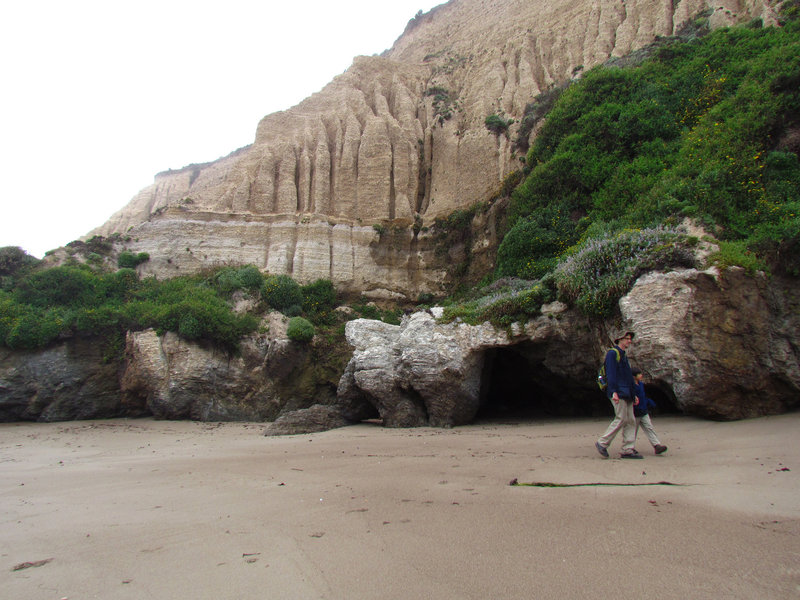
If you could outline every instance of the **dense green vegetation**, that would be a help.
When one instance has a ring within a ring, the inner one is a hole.
[[[235,349],[241,336],[255,329],[258,322],[252,315],[233,313],[227,301],[233,289],[222,286],[224,272],[159,281],[153,278],[140,279],[133,269],[124,268],[112,273],[77,265],[40,269],[21,274],[15,281],[0,292],[0,344],[15,349],[33,349],[45,346],[58,339],[76,335],[101,336],[117,347],[125,331],[152,327],[161,333],[172,330],[187,339],[210,341],[230,350]]]
[[[514,123],[514,119],[507,119],[500,115],[496,114],[492,114],[487,116],[484,122],[486,128],[493,133],[497,135],[506,134],[510,125]]]
[[[661,40],[650,58],[633,67],[598,66],[557,96],[542,129],[528,152],[523,182],[514,190],[508,213],[508,230],[498,251],[496,277],[542,278],[561,299],[574,302],[588,314],[606,315],[633,281],[630,275],[657,266],[664,268],[687,265],[689,241],[669,231],[688,217],[699,223],[722,242],[715,262],[799,276],[800,270],[800,32],[795,1],[782,27],[761,28],[759,24],[719,30],[690,42]],[[657,241],[657,257],[640,249],[627,256],[620,231],[649,231],[642,238],[652,238],[656,228],[672,241]]]
[[[153,328],[160,334],[171,331],[188,340],[206,341],[231,352],[236,352],[242,336],[255,331],[263,314],[269,310],[277,310],[290,317],[288,336],[293,340],[308,342],[318,333],[324,334],[328,344],[343,337],[343,323],[350,318],[365,317],[398,323],[400,311],[381,309],[361,298],[346,312],[334,311],[338,304],[337,293],[331,281],[322,278],[302,286],[287,275],[265,275],[254,265],[212,269],[196,275],[177,277],[161,281],[153,277],[141,278],[134,269],[125,267],[113,272],[90,259],[93,252],[87,248],[84,264],[74,260],[65,265],[50,267],[16,247],[0,248],[0,346],[22,350],[35,350],[74,336],[95,337],[105,341],[109,360],[120,356],[125,332]],[[118,257],[118,264],[126,264],[129,259],[144,261],[143,255],[122,251]],[[249,310],[241,313],[233,310],[234,299],[248,299]]]

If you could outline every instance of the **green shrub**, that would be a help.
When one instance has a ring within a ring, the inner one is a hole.
[[[517,221],[511,229],[504,237],[498,249],[496,271],[499,277],[510,276],[526,279],[539,279],[557,266],[559,256],[578,240],[578,230],[576,225],[569,217],[565,210],[557,205],[551,205],[539,211],[533,216]]]
[[[113,273],[107,274],[101,278],[101,285],[104,297],[125,301],[131,299],[138,288],[140,280],[138,274],[134,269],[128,268],[123,268]]]
[[[749,240],[748,249],[753,251],[759,257],[766,261],[773,272],[781,273],[800,278],[800,202],[792,202],[783,205],[773,221],[762,223],[756,230]]]
[[[36,266],[40,261],[34,257],[27,254],[24,250],[19,247],[14,246],[0,247],[0,276],[12,276]]]
[[[399,309],[387,309],[383,310],[374,304],[366,301],[363,297],[360,302],[352,304],[351,307],[356,314],[361,318],[379,320],[391,324],[399,324],[402,316],[402,311]]]
[[[237,274],[240,282],[243,289],[254,291],[260,290],[264,280],[264,278],[260,270],[254,265],[246,265],[237,269]]]
[[[112,241],[102,236],[94,236],[86,242],[86,248],[89,253],[94,253],[103,256],[107,256],[113,251],[113,245]]]
[[[440,86],[435,86],[425,90],[425,96],[433,96],[432,106],[434,118],[441,125],[452,117],[454,111],[458,109],[458,102],[457,98],[452,97],[448,90]]]
[[[486,128],[495,135],[506,134],[510,125],[515,121],[512,119],[507,119],[497,114],[493,114],[486,117],[484,123]]]
[[[294,305],[302,306],[303,302],[303,294],[299,284],[287,275],[273,275],[266,278],[261,289],[262,296],[269,306],[278,311],[283,311]]]
[[[554,289],[547,280],[531,281],[512,278],[502,278],[487,286],[472,293],[473,299],[451,304],[445,307],[442,322],[450,322],[458,319],[469,324],[476,325],[488,321],[496,326],[506,327],[515,322],[525,322],[539,315],[542,305],[554,299]]]
[[[303,314],[303,309],[301,305],[297,304],[293,304],[282,311],[285,316],[292,317],[299,316]]]
[[[336,305],[336,291],[332,281],[325,279],[318,279],[313,282],[300,287],[303,297],[302,309],[306,312],[310,314],[322,313],[330,310]]]
[[[254,316],[234,314],[224,298],[201,277],[180,277],[161,282],[152,277],[141,281],[133,269],[121,269],[114,273],[95,273],[84,268],[57,267],[30,274],[22,279],[12,293],[0,292],[0,344],[14,349],[34,349],[46,346],[64,334],[73,335],[98,336],[106,340],[109,348],[119,348],[124,331],[154,327],[160,335],[167,331],[174,331],[186,339],[210,341],[229,351],[235,351],[241,337],[255,330],[257,322]]]
[[[743,240],[737,241],[719,241],[719,250],[710,255],[707,259],[708,263],[723,269],[728,267],[735,266],[744,268],[748,273],[752,274],[760,270],[767,270],[767,265],[755,255],[756,254],[747,248],[747,242]]]
[[[300,316],[290,318],[287,330],[287,335],[291,340],[301,342],[308,342],[315,336],[315,329],[312,323]]]
[[[353,310],[362,318],[376,320],[382,320],[382,315],[380,310],[375,304],[362,303],[352,305]]]
[[[178,326],[178,331],[179,335],[187,339],[192,340],[199,339],[203,333],[203,329],[197,318],[192,314],[185,314],[180,319]]]
[[[662,229],[642,230],[624,230],[598,238],[588,240],[560,263],[554,273],[554,280],[560,298],[575,305],[586,315],[604,317],[610,315],[615,308],[619,299],[629,291],[637,278],[647,271],[679,267],[694,267],[694,257],[690,248],[691,240],[674,231]]]
[[[18,350],[32,350],[46,346],[57,339],[63,328],[63,316],[60,310],[54,309],[48,310],[24,310],[20,312],[6,334],[4,342],[7,347]]]
[[[117,262],[119,268],[126,268],[135,269],[140,264],[149,260],[150,257],[148,253],[144,252],[136,254],[129,251],[121,251],[118,257]]]
[[[260,291],[264,283],[264,278],[259,269],[253,265],[246,265],[241,267],[224,267],[219,269],[213,273],[209,280],[223,295],[229,295],[238,290],[246,290],[252,292]]]
[[[94,306],[98,300],[99,276],[86,269],[68,266],[59,266],[32,273],[20,281],[16,289],[16,296],[19,302],[39,307],[60,306]]]

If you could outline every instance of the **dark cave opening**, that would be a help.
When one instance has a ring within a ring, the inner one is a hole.
[[[659,381],[648,382],[645,378],[645,394],[656,403],[656,408],[651,410],[651,415],[668,414],[682,414],[682,411],[677,407],[674,394],[669,386]]]
[[[481,401],[476,420],[496,420],[501,419],[526,420],[570,416],[586,416],[596,414],[603,399],[600,391],[596,394],[587,391],[585,385],[578,385],[571,379],[551,372],[544,365],[547,347],[526,342],[513,346],[490,349],[486,352],[482,380]]]
[[[593,376],[566,377],[552,372],[544,365],[549,347],[526,342],[512,346],[489,349],[485,352],[480,405],[474,421],[488,421],[507,420],[520,421],[564,417],[598,417],[613,416],[613,409],[605,394],[594,384]],[[681,412],[676,406],[671,388],[661,381],[645,382],[646,394],[655,401],[657,408],[652,414],[677,414]]]

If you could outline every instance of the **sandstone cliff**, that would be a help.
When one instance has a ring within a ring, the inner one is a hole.
[[[435,219],[493,197],[506,174],[518,168],[524,157],[516,153],[513,142],[526,105],[538,94],[581,74],[583,70],[646,45],[658,36],[669,36],[700,12],[710,9],[712,25],[725,25],[759,16],[769,23],[773,19],[769,2],[756,0],[627,0],[531,2],[527,0],[453,0],[411,20],[400,38],[382,56],[358,57],[349,69],[316,94],[288,110],[266,116],[258,125],[254,143],[214,162],[163,172],[112,218],[89,235],[125,234],[129,250],[149,253],[152,259],[139,269],[162,277],[195,271],[209,265],[252,263],[273,274],[288,273],[301,282],[328,277],[340,290],[414,299],[419,292],[439,292],[448,284],[447,263],[435,258],[433,235],[426,229]],[[492,113],[513,121],[507,135],[491,133],[483,122]],[[388,225],[395,232],[390,240],[380,234]]]

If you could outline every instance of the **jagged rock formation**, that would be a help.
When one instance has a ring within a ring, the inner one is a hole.
[[[452,426],[471,422],[487,404],[514,403],[516,408],[548,414],[592,414],[594,402],[607,402],[591,383],[609,343],[611,323],[591,322],[559,303],[543,307],[543,315],[511,331],[498,330],[490,325],[440,324],[428,313],[416,313],[398,326],[363,320],[348,322],[346,336],[356,350],[340,383],[339,398],[351,401],[358,397],[374,405],[387,426]],[[721,274],[715,269],[651,273],[639,279],[630,293],[620,301],[622,320],[613,331],[635,330],[637,339],[629,353],[632,362],[645,372],[652,396],[682,412],[717,419],[734,419],[781,413],[800,404],[800,352],[798,343],[800,288],[796,283],[770,282],[764,276],[751,277],[736,267]],[[514,380],[514,388],[508,388],[508,379]]]
[[[217,161],[158,174],[153,185],[141,191],[131,202],[91,235],[125,234],[129,250],[149,253],[152,259],[139,270],[162,277],[191,272],[211,265],[252,263],[273,274],[288,273],[301,282],[327,277],[341,290],[412,299],[421,292],[442,292],[449,281],[445,262],[436,259],[433,237],[425,230],[435,219],[494,197],[505,175],[521,166],[513,142],[527,103],[539,94],[610,58],[624,55],[662,36],[669,36],[700,11],[712,9],[711,23],[721,25],[760,16],[770,23],[773,16],[768,2],[753,0],[606,0],[598,2],[503,0],[452,0],[412,20],[392,48],[380,56],[356,58],[351,68],[317,93],[291,109],[265,117],[258,126],[254,143]],[[506,136],[487,131],[483,120],[492,113],[515,120]],[[396,231],[390,240],[379,233],[388,225]]]
[[[409,22],[405,32],[383,56],[358,57],[348,71],[293,109],[264,117],[251,144],[215,162],[162,173],[95,234],[121,233],[128,250],[152,256],[139,271],[161,277],[192,272],[211,265],[252,263],[271,273],[288,273],[300,281],[330,278],[339,290],[397,299],[448,289],[452,263],[467,252],[463,244],[446,242],[428,227],[434,219],[495,197],[504,177],[519,166],[518,125],[526,105],[537,95],[612,57],[621,57],[660,36],[670,35],[695,15],[710,7],[712,24],[723,25],[759,16],[771,22],[770,3],[752,0],[627,0],[530,2],[526,0],[453,0]],[[153,331],[129,333],[124,362],[106,362],[103,347],[77,337],[38,353],[0,351],[0,420],[56,420],[141,415],[178,419],[271,421],[270,435],[315,431],[379,416],[387,426],[454,425],[470,422],[489,408],[533,409],[544,414],[600,414],[608,404],[592,383],[611,328],[628,327],[638,333],[631,357],[645,372],[662,402],[681,412],[726,420],[782,412],[800,404],[800,291],[796,283],[749,276],[735,269],[720,272],[691,270],[644,275],[620,303],[621,323],[593,322],[557,303],[544,307],[542,316],[508,331],[486,325],[440,324],[428,313],[411,314],[399,327],[361,319],[347,325],[347,337],[355,349],[351,361],[342,348],[328,349],[320,339],[308,346],[289,342],[281,316],[271,315],[262,332],[245,339],[237,356]],[[472,224],[477,236],[468,254],[482,274],[490,271],[496,235],[494,218],[478,211]],[[487,131],[483,120],[492,113],[513,120],[507,136]],[[502,213],[502,198],[489,209]],[[341,362],[319,360],[322,353]]]

